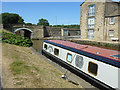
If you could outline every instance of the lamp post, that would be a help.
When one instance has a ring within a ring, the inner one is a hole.
[[[57,15],[56,17],[56,28],[57,26]]]

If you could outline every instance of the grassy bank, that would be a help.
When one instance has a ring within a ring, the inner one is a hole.
[[[81,88],[81,86],[79,85],[77,86],[67,81],[62,79],[61,77],[62,73],[53,66],[44,61],[45,57],[41,55],[41,56],[36,55],[31,49],[27,47],[23,47],[9,44],[3,43],[2,47],[3,51],[2,59],[3,71],[3,88]]]

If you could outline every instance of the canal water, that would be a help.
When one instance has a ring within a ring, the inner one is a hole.
[[[43,40],[32,40],[33,44],[32,48],[33,47],[36,51],[41,51],[42,49],[43,44]]]

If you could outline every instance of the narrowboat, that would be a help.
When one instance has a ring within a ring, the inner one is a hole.
[[[98,47],[87,45],[78,44],[73,42],[61,40],[45,40],[43,41],[43,45],[42,52],[43,54],[53,58],[55,60],[61,62],[68,67],[69,67],[73,70],[77,71],[83,78],[83,76],[88,78],[91,82],[94,82],[101,86],[102,86],[107,89],[120,89],[120,83],[119,85],[120,79],[120,53],[117,51],[113,50],[105,49]]]

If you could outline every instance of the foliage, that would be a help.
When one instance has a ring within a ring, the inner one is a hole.
[[[71,40],[69,41],[77,43],[87,45],[95,46],[108,49],[116,50],[120,51],[120,45],[118,44],[112,44],[99,42],[86,41],[76,40]]]
[[[2,13],[2,23],[5,24],[22,24],[24,20],[22,19],[23,18],[18,15],[19,14],[9,13]]]
[[[80,29],[80,25],[53,25],[53,27],[58,27],[67,28]]]
[[[23,17],[21,17],[17,14],[11,13],[4,13],[0,14],[2,15],[2,23],[4,27],[5,28],[6,28],[11,24],[23,24],[24,22],[22,21],[25,21],[21,18]]]
[[[2,32],[2,42],[6,43],[13,44],[26,47],[30,47],[32,44],[32,42],[29,38],[25,37],[21,37],[21,36],[10,33]]]
[[[40,21],[36,24],[38,25],[49,26],[49,24],[48,20],[42,18],[38,20]]]
[[[31,23],[25,23],[25,25],[34,25]]]

